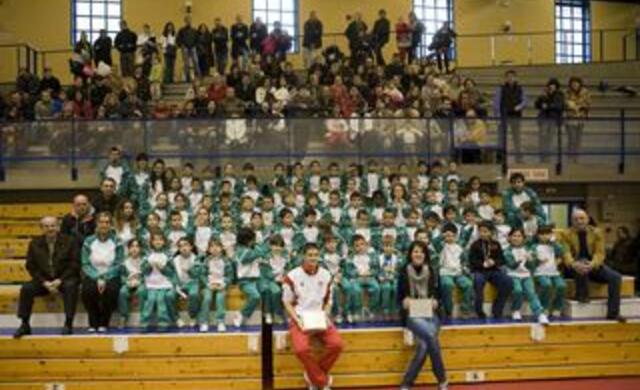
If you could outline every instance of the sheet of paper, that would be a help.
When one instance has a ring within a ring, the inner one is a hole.
[[[432,301],[429,299],[409,299],[409,316],[413,318],[433,318],[433,312]]]

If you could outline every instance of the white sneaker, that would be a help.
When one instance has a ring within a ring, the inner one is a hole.
[[[241,313],[239,313],[234,317],[233,321],[233,325],[237,328],[239,328],[242,326],[243,322],[243,317]]]
[[[199,328],[199,331],[203,333],[205,333],[209,331],[209,325],[207,324],[201,324]]]
[[[324,386],[322,390],[331,390],[331,387],[333,383],[333,378],[330,374],[328,377],[328,381],[327,385]]]
[[[89,333],[96,333],[96,328],[90,327],[87,329],[88,334]]]
[[[189,326],[190,328],[194,328],[198,325],[197,324],[196,320],[190,320],[189,322]]]
[[[336,315],[335,319],[334,320],[336,324],[342,324],[343,320],[343,317],[340,315]]]
[[[543,325],[547,325],[549,324],[549,320],[547,316],[543,313],[541,313],[538,317],[538,323],[542,324]]]
[[[185,323],[183,319],[179,318],[178,320],[177,318],[176,324],[178,328],[183,328],[185,327]]]
[[[303,373],[303,377],[308,390],[319,390],[316,386],[312,384],[310,380],[306,371],[304,372]]]
[[[347,323],[352,324],[354,323],[354,319],[352,314],[348,314],[346,318]]]
[[[223,322],[219,322],[217,326],[217,331],[221,333],[227,332],[226,331],[226,326]]]
[[[522,320],[522,316],[520,311],[513,311],[512,314],[512,319],[515,321],[520,321]]]
[[[270,314],[265,314],[264,319],[266,324],[267,324],[271,325],[273,322],[273,316]]]
[[[438,390],[448,390],[448,382],[445,382],[438,385]]]
[[[105,333],[107,332],[107,328],[103,326],[99,327],[98,326],[97,332],[100,333]]]

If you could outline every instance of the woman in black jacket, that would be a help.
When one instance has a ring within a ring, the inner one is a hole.
[[[408,249],[406,263],[402,268],[399,275],[397,297],[401,307],[401,315],[404,325],[414,334],[416,341],[416,352],[408,367],[401,385],[401,390],[406,390],[410,389],[424,364],[428,353],[431,360],[433,372],[439,383],[438,390],[446,390],[448,385],[438,337],[439,329],[439,321],[437,313],[438,305],[438,275],[430,263],[428,246],[422,242],[414,241]],[[433,312],[432,318],[410,313],[411,301],[424,299],[430,299]]]

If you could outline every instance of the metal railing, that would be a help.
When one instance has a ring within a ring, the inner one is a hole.
[[[371,157],[386,162],[450,159],[467,164],[492,164],[501,166],[504,173],[516,163],[546,164],[560,175],[566,165],[592,163],[610,167],[622,174],[630,160],[635,166],[640,160],[640,117],[630,118],[622,111],[619,117],[588,119],[580,122],[568,119],[561,123],[533,118],[516,118],[505,120],[498,118],[360,118],[203,119],[90,121],[45,121],[6,123],[0,124],[0,181],[10,181],[14,172],[21,172],[29,177],[46,172],[63,177],[69,174],[73,181],[81,175],[96,175],[97,162],[105,158],[111,145],[120,145],[130,157],[143,151],[154,158],[172,159],[215,165],[230,161],[239,162],[250,161],[257,165],[269,167],[278,162],[290,165],[307,158],[364,164]]]

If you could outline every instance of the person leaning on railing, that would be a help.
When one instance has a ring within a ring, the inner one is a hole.
[[[568,149],[569,159],[574,162],[577,162],[582,142],[582,136],[585,124],[585,121],[588,117],[589,111],[591,104],[591,97],[581,78],[573,76],[569,80],[568,87],[566,93],[566,114],[567,116],[566,127],[568,139]]]
[[[546,85],[543,94],[539,96],[535,102],[535,107],[539,110],[538,119],[539,132],[538,135],[538,150],[540,154],[541,162],[546,162],[551,152],[551,147],[562,125],[562,121],[565,108],[565,97],[560,88],[559,81],[555,78],[551,78]]]

